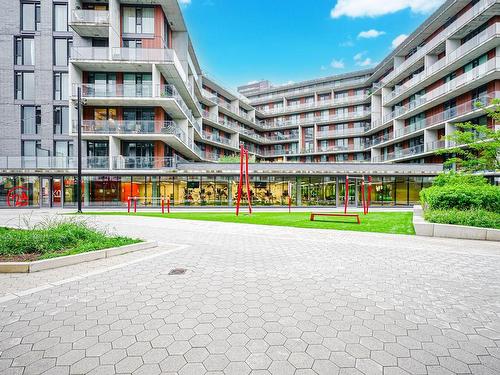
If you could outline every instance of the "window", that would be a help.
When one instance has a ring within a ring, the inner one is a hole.
[[[54,73],[54,100],[68,100],[68,73],[62,72],[58,72]]]
[[[21,134],[39,134],[39,129],[41,122],[41,108],[38,106],[21,106]]]
[[[40,29],[40,3],[21,3],[21,19],[22,31],[27,31],[31,32],[36,31]]]
[[[53,64],[56,66],[67,66],[70,55],[70,51],[72,44],[72,40],[67,38],[54,38],[54,54],[53,58],[54,58]]]
[[[488,58],[487,59],[487,54],[485,54],[473,60],[464,66],[464,73],[465,73],[477,67],[482,64],[486,63]]]
[[[41,149],[41,141],[28,140],[24,140],[23,142],[22,140],[22,151],[21,149],[22,156],[27,157],[34,157],[40,155],[42,150]]]
[[[109,45],[109,43],[108,39],[102,38],[92,38],[92,46],[95,47],[108,47]]]
[[[53,25],[53,30],[56,31],[63,31],[61,32],[68,31],[68,29],[67,4],[54,4]]]
[[[54,107],[54,118],[53,125],[54,123],[54,128],[53,130],[54,134],[69,134],[69,120],[68,111],[69,113],[68,107],[62,106],[58,106]]]
[[[72,157],[73,155],[73,143],[70,141],[55,141],[54,144],[54,156],[59,157]]]
[[[34,72],[15,72],[15,99],[20,100],[35,100],[35,79]]]
[[[123,7],[123,32],[130,34],[154,34],[154,8],[150,8],[146,7],[143,8],[139,7]]]
[[[124,39],[123,42],[123,47],[126,48],[142,48],[142,40],[140,39]]]
[[[15,42],[15,65],[35,65],[34,58],[35,60],[34,45],[34,38],[30,37],[16,37]]]

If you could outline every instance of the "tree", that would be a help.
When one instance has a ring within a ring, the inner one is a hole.
[[[439,150],[435,153],[442,155],[447,154],[455,155],[444,162],[445,166],[456,166],[457,170],[471,173],[483,171],[500,171],[500,130],[483,125],[476,124],[469,122],[455,124],[457,128],[453,133],[444,137],[453,147],[445,149]],[[494,124],[500,124],[500,99],[493,99],[491,103],[492,108],[485,108],[481,102],[475,103],[476,108],[483,108],[489,118],[493,119]]]

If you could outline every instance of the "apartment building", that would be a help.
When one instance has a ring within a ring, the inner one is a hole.
[[[455,130],[454,123],[469,120],[496,126],[474,105],[477,101],[488,107],[500,90],[498,23],[500,19],[500,6],[496,0],[449,0],[375,68],[282,86],[263,81],[239,87],[237,94],[203,75],[177,0],[137,0],[69,1],[1,0],[4,11],[0,28],[0,46],[5,53],[0,59],[2,84],[0,110],[4,115],[0,123],[0,206],[13,206],[12,198],[22,189],[24,200],[20,206],[70,206],[75,205],[76,138],[80,118],[83,141],[81,145],[84,173],[83,198],[86,205],[125,205],[128,196],[140,196],[144,205],[154,205],[159,196],[170,196],[175,204],[202,205],[231,205],[237,184],[237,171],[222,165],[238,154],[240,144],[244,144],[258,163],[253,166],[252,191],[257,202],[268,205],[281,205],[291,190],[295,205],[336,205],[343,202],[343,182],[347,175],[365,176],[369,173],[379,185],[375,201],[382,205],[407,205],[418,200],[418,192],[441,168],[442,156],[435,156],[435,150],[449,146],[441,137]],[[351,204],[357,205],[360,185],[351,185]],[[402,165],[384,167],[396,162]]]

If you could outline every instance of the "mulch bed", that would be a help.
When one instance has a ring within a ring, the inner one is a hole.
[[[41,254],[33,253],[35,254],[25,254],[6,256],[1,256],[0,254],[0,262],[27,262],[34,261],[38,260]]]

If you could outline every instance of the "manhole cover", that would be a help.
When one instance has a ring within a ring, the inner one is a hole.
[[[168,275],[181,275],[185,274],[187,270],[183,268],[175,268],[169,271]]]

